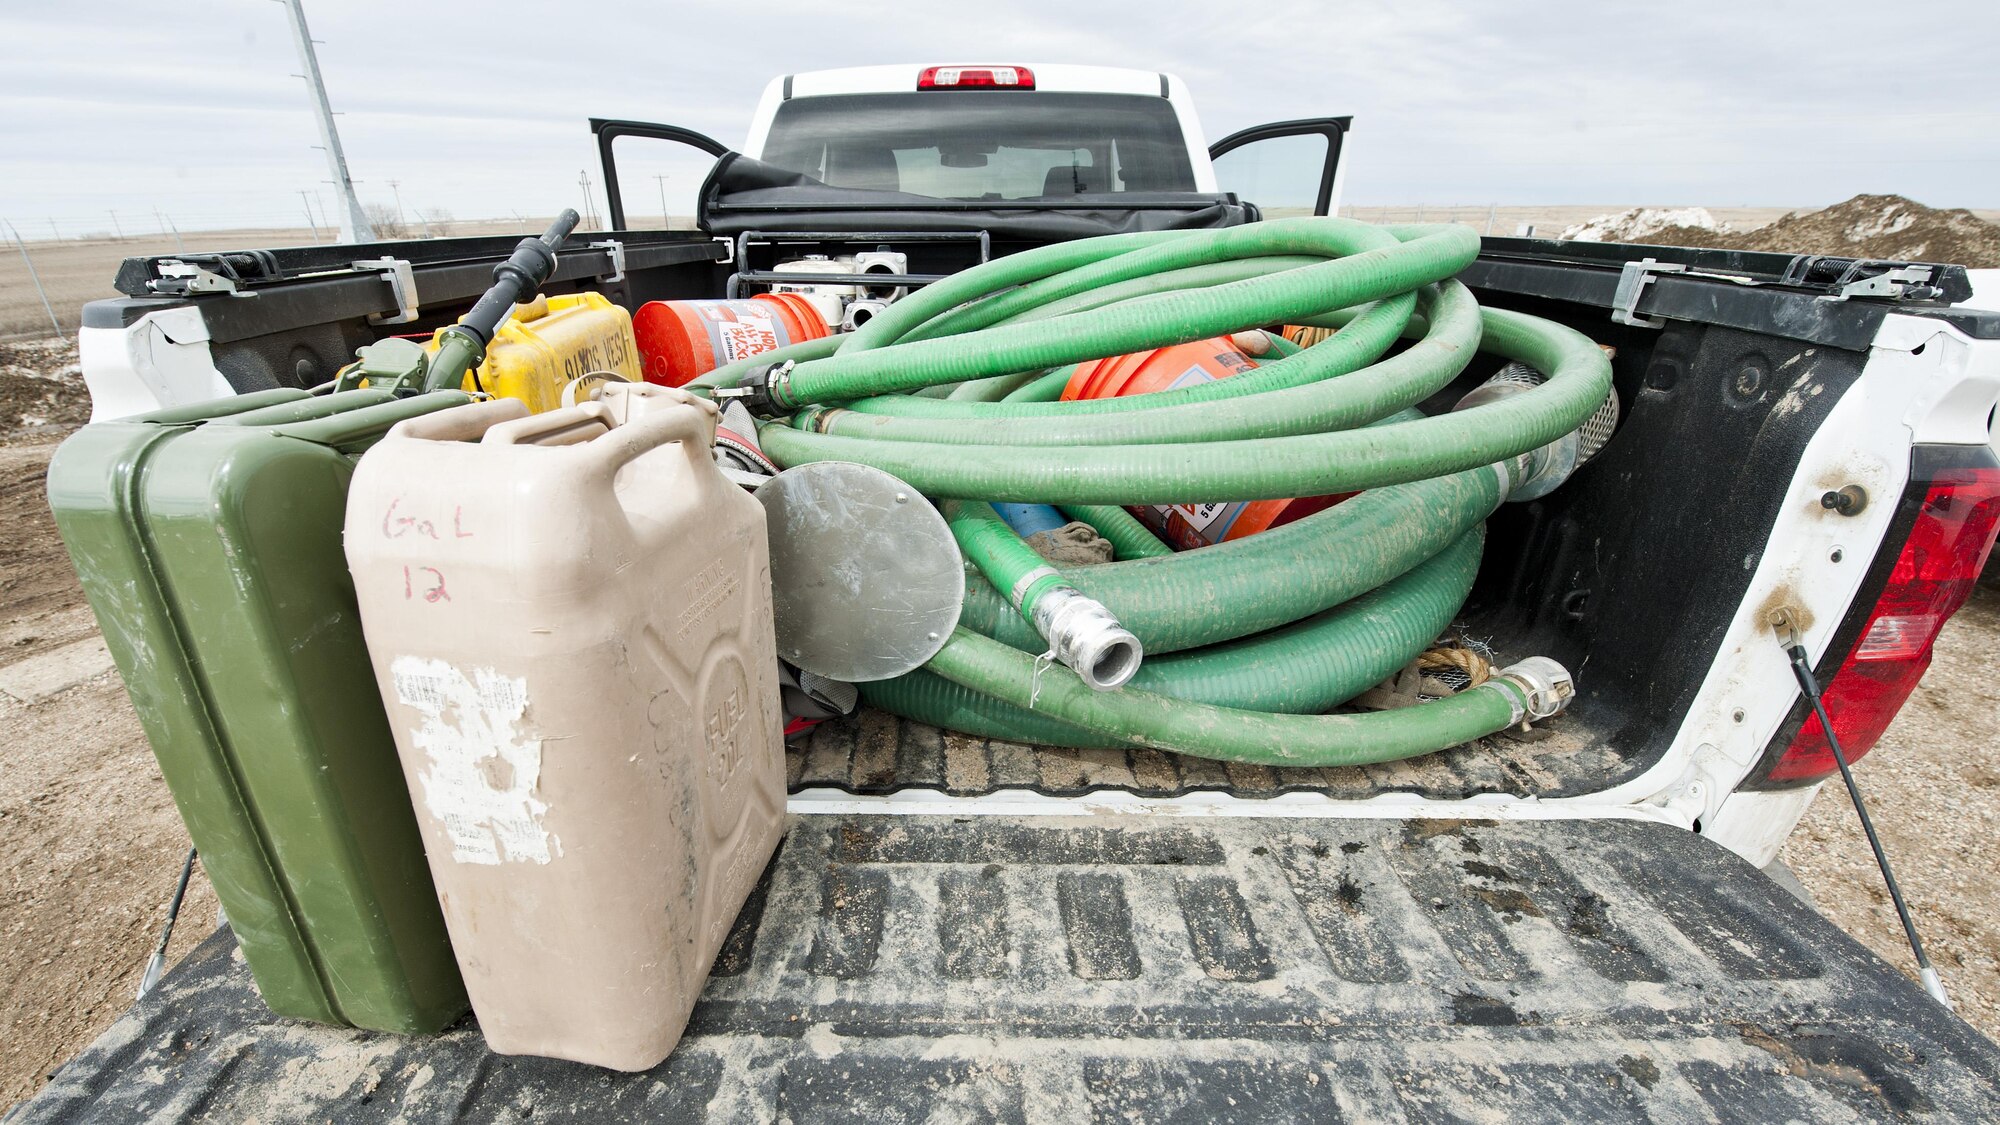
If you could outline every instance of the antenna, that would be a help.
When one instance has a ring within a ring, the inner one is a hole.
[[[333,183],[345,204],[345,213],[340,224],[340,239],[349,243],[377,241],[356,194],[339,139],[310,34],[300,0],[277,0],[286,7],[297,42],[304,77],[311,90],[322,141]]]

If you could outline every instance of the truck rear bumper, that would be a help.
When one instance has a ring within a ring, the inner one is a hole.
[[[440,1036],[410,1038],[313,1026],[268,1015],[225,933],[216,935],[17,1114],[15,1122],[160,1120],[875,1120],[1596,1119],[1990,1119],[2000,1114],[2000,1050],[1754,869],[1711,842],[1666,825],[1622,820],[1519,822],[1339,819],[800,815],[723,952],[679,1050],[657,1070],[638,1075],[488,1053],[470,1019]]]

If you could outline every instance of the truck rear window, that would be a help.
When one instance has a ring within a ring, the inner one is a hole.
[[[836,187],[892,191],[953,200],[1016,199],[1096,193],[1192,191],[1197,187],[1179,123],[1167,99],[1134,95],[972,90],[805,97],[783,102],[774,117],[761,159]]]

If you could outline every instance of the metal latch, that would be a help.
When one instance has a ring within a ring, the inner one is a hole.
[[[607,284],[622,281],[625,277],[625,250],[621,241],[607,240],[589,243],[586,248],[606,250],[609,256],[612,272],[607,276],[600,277],[600,281]]]
[[[412,265],[408,260],[386,257],[379,259],[356,261],[352,263],[353,269],[383,273],[388,282],[399,310],[397,314],[372,314],[367,318],[371,324],[384,325],[406,324],[415,321],[419,314],[419,298]]]
[[[1623,266],[1615,293],[1611,317],[1614,322],[1639,327],[1662,328],[1667,318],[1643,316],[1637,312],[1637,306],[1647,286],[1656,280],[1659,274],[1687,272],[1687,266],[1682,263],[1665,263],[1649,257],[1638,261],[1627,262]]]
[[[1910,299],[1923,300],[1936,298],[1940,291],[1932,284],[1932,269],[1924,266],[1905,266],[1856,280],[1844,281],[1837,293],[1824,296],[1824,300],[1845,300],[1851,298],[1884,298],[1892,300]],[[1857,263],[1853,269],[1858,270],[1863,263]]]
[[[210,293],[236,294],[238,290],[235,280],[196,264],[178,259],[163,259],[156,263],[157,278],[147,286],[155,292],[183,295]]]

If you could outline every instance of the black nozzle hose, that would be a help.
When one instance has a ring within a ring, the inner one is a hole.
[[[495,330],[513,306],[531,299],[551,275],[556,263],[556,252],[579,222],[579,215],[573,208],[563,212],[541,237],[522,240],[508,259],[495,267],[493,285],[460,321],[459,325],[477,334],[482,344],[489,343]]]
[[[494,267],[494,283],[459,321],[444,329],[425,381],[425,391],[459,387],[467,372],[483,361],[485,350],[501,322],[517,304],[530,300],[554,272],[557,250],[580,221],[574,208],[563,211],[541,237],[522,240],[507,260]]]

